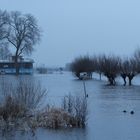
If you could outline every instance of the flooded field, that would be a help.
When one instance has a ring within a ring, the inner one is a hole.
[[[36,134],[33,138],[30,133],[22,133],[18,132],[14,133],[14,131],[10,136],[2,137],[1,136],[0,140],[20,140],[33,140],[31,139],[40,140],[47,140],[45,139],[53,140],[57,139],[58,140],[113,140],[139,140],[140,138],[140,97],[140,79],[138,76],[133,82],[135,86],[122,86],[121,81],[122,80],[118,80],[119,82],[117,86],[106,86],[106,81],[102,81],[98,80],[99,78],[95,75],[96,78],[93,78],[93,80],[85,81],[86,87],[86,91],[88,94],[88,116],[87,125],[85,129],[69,129],[61,130],[39,129],[36,132]],[[40,81],[43,87],[47,89],[48,94],[43,104],[48,103],[57,106],[61,106],[61,101],[64,96],[70,94],[78,96],[84,96],[83,82],[75,79],[70,72],[66,72],[62,74],[59,73],[44,75],[22,76],[20,77],[33,78]],[[12,76],[4,76],[3,78],[8,80],[16,78]],[[129,112],[134,111],[133,115]],[[126,113],[122,112],[126,109]]]

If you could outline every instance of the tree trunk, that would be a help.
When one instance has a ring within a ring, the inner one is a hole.
[[[81,73],[77,72],[75,74],[78,79],[81,80],[80,74]]]
[[[90,79],[92,79],[92,74],[94,73],[90,72]]]
[[[108,78],[109,82],[109,85],[114,86],[116,85],[116,82],[114,77],[110,77]]]
[[[134,74],[129,74],[128,76],[129,82],[129,86],[133,85],[132,84],[132,80],[134,76]]]
[[[18,56],[16,54],[15,59],[15,63],[16,75],[19,75],[19,65],[18,60]]]
[[[100,79],[101,81],[102,75],[101,71],[99,74]]]
[[[129,79],[129,86],[133,85],[132,84],[132,79],[131,78],[127,78]]]
[[[92,72],[87,72],[88,78],[91,79],[92,79]]]
[[[123,78],[124,82],[124,86],[126,86],[126,77]]]
[[[112,78],[108,78],[110,84],[108,85],[114,85],[114,80]]]
[[[113,79],[113,84],[115,87],[116,83],[115,78],[111,78]]]
[[[126,74],[121,74],[122,80],[123,78],[124,84],[122,85],[126,86]]]
[[[130,76],[129,78],[128,76],[129,82],[129,86],[133,85],[132,84],[132,79],[134,78]]]

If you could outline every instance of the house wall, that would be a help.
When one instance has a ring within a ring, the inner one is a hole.
[[[15,74],[16,72],[15,63],[11,62],[0,62],[0,74]],[[20,62],[19,65],[19,74],[33,74],[33,63],[31,62]]]

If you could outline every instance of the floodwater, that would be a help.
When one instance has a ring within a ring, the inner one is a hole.
[[[5,140],[47,140],[45,139],[52,140],[109,140],[140,140],[140,81],[140,77],[138,77],[132,82],[136,85],[129,87],[131,86],[122,86],[122,80],[118,79],[119,82],[117,86],[106,86],[106,78],[102,81],[98,80],[98,76],[94,74],[93,80],[85,81],[86,87],[86,91],[88,94],[88,114],[87,125],[85,129],[65,129],[61,130],[39,129],[36,132],[36,134],[33,138],[30,133],[25,133],[21,134],[20,132],[13,135],[9,137],[1,138],[0,139]],[[56,106],[60,106],[62,98],[66,95],[70,94],[78,96],[84,96],[84,91],[83,82],[75,79],[70,72],[65,72],[62,74],[58,73],[43,75],[37,75],[29,76],[30,78],[34,78],[40,81],[43,87],[47,89],[48,93],[47,98],[46,96],[45,102]],[[130,114],[130,110],[134,110],[134,115]],[[11,76],[6,76],[9,78],[14,78]],[[125,113],[122,111],[124,110],[128,111]]]

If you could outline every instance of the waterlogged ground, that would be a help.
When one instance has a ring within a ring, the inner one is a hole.
[[[103,81],[98,80],[98,76],[94,75],[95,79],[86,82],[86,90],[89,96],[88,99],[88,116],[87,127],[84,129],[76,129],[58,130],[38,129],[34,138],[30,132],[20,133],[22,132],[13,132],[10,134],[8,134],[4,137],[0,137],[0,140],[47,140],[45,139],[52,140],[109,140],[140,140],[140,81],[138,76],[133,82],[136,85],[131,87],[127,86],[125,87],[121,85],[122,81],[118,79],[119,83],[117,84],[119,85],[114,87],[106,86],[105,78],[103,78]],[[24,76],[21,77],[26,78],[33,78],[39,80],[42,84],[48,91],[48,95],[44,102],[49,103],[56,106],[60,106],[62,98],[69,93],[78,96],[83,96],[84,93],[82,81],[75,80],[71,73],[66,72],[62,74],[58,73],[44,75]],[[5,76],[4,79],[14,79],[14,77],[10,76]],[[133,109],[135,113],[131,116],[130,112]],[[123,113],[123,109],[127,111],[126,113]]]

